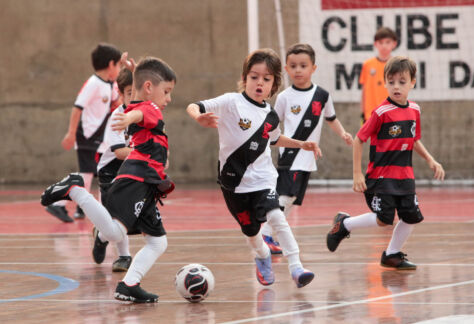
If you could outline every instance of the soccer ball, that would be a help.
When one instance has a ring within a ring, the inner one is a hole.
[[[176,274],[175,281],[175,286],[178,293],[187,300],[192,303],[197,303],[205,299],[214,289],[214,277],[211,271],[207,267],[200,264],[188,264],[180,269]]]

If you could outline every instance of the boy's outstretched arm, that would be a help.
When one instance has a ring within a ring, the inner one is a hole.
[[[81,117],[82,111],[82,110],[76,107],[73,107],[71,112],[68,130],[61,143],[63,148],[66,150],[70,150],[73,146],[76,140],[76,131]]]
[[[207,113],[201,113],[198,105],[193,103],[187,106],[187,113],[202,126],[204,127],[211,128],[217,128],[218,124],[218,116],[211,112]]]
[[[337,118],[331,121],[327,120],[332,130],[343,139],[348,146],[351,146],[353,142],[353,139],[351,134],[345,131],[344,127],[342,125],[338,119]]]
[[[363,142],[356,136],[353,143],[353,190],[356,192],[365,192],[367,189],[364,176],[362,172],[361,165],[363,146]]]
[[[444,180],[445,174],[445,172],[441,164],[436,161],[430,154],[424,146],[420,140],[419,140],[414,143],[414,149],[422,158],[426,160],[429,166],[434,172],[434,178],[437,180]]]
[[[284,135],[281,135],[278,139],[278,141],[273,145],[277,146],[291,148],[300,148],[304,150],[311,151],[313,151],[316,160],[320,157],[322,157],[322,153],[317,143],[315,142],[306,141],[302,141],[291,138]]]
[[[139,110],[133,110],[127,113],[116,113],[112,120],[112,123],[111,127],[113,131],[120,131],[126,129],[129,125],[143,121],[143,112]]]

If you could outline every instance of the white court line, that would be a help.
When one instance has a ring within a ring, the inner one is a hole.
[[[222,323],[223,324],[233,324],[244,323],[268,319],[272,319],[295,315],[305,313],[344,307],[353,305],[370,303],[373,302],[386,299],[400,297],[435,290],[465,285],[474,284],[474,280],[465,281],[456,283],[441,285],[425,288],[410,291],[396,294],[393,294],[367,299],[349,302],[346,302],[334,305],[324,306],[301,310],[281,313],[244,319],[235,321],[231,321]]]

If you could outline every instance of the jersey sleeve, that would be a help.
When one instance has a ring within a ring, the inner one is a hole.
[[[416,115],[416,127],[414,140],[416,141],[421,139],[421,124],[420,111],[418,111]]]
[[[75,101],[74,106],[82,110],[89,105],[89,104],[97,94],[98,88],[99,87],[95,87],[95,85],[92,79],[89,79],[83,86],[80,91]]]
[[[232,105],[232,93],[227,93],[217,97],[201,101],[198,104],[200,108],[200,113],[206,113],[211,112],[218,116],[224,114],[229,111]]]
[[[285,117],[285,109],[287,105],[286,106],[286,101],[285,97],[281,94],[279,94],[276,100],[274,109],[278,115],[280,121],[283,121]]]
[[[281,131],[279,126],[277,126],[274,130],[268,133],[269,135],[269,139],[271,144],[275,144],[277,142],[281,135]]]
[[[142,111],[143,115],[143,120],[139,123],[136,124],[139,126],[148,129],[152,129],[158,126],[161,121],[163,124],[163,116],[160,109],[157,106],[153,105],[146,104],[144,105],[139,105],[133,108],[133,110],[138,110]]]
[[[324,110],[324,116],[326,120],[331,121],[335,120],[336,118],[336,114],[333,101],[331,95],[328,95],[328,99],[325,105]]]
[[[120,109],[116,109],[112,114],[107,123],[104,135],[104,141],[108,147],[110,147],[112,152],[120,148],[126,147],[125,132],[124,130],[118,131],[116,131],[112,130],[111,126],[113,118]]]
[[[366,142],[367,140],[372,134],[377,133],[381,125],[381,120],[378,114],[377,114],[373,111],[368,121],[364,123],[364,124],[358,132],[356,136],[363,142]]]

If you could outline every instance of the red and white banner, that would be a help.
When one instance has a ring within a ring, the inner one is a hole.
[[[417,101],[450,100],[474,100],[474,38],[472,34],[474,27],[474,0],[389,0],[385,1],[375,0],[360,1],[338,0],[300,0],[299,12],[300,22],[299,29],[301,42],[312,44],[315,50],[318,68],[313,78],[315,82],[328,90],[337,102],[360,102],[360,91],[358,81],[361,66],[365,60],[376,55],[373,45],[373,38],[378,26],[386,26],[397,32],[400,42],[399,46],[394,50],[393,55],[408,55],[418,63],[417,87],[411,94],[410,99]]]

